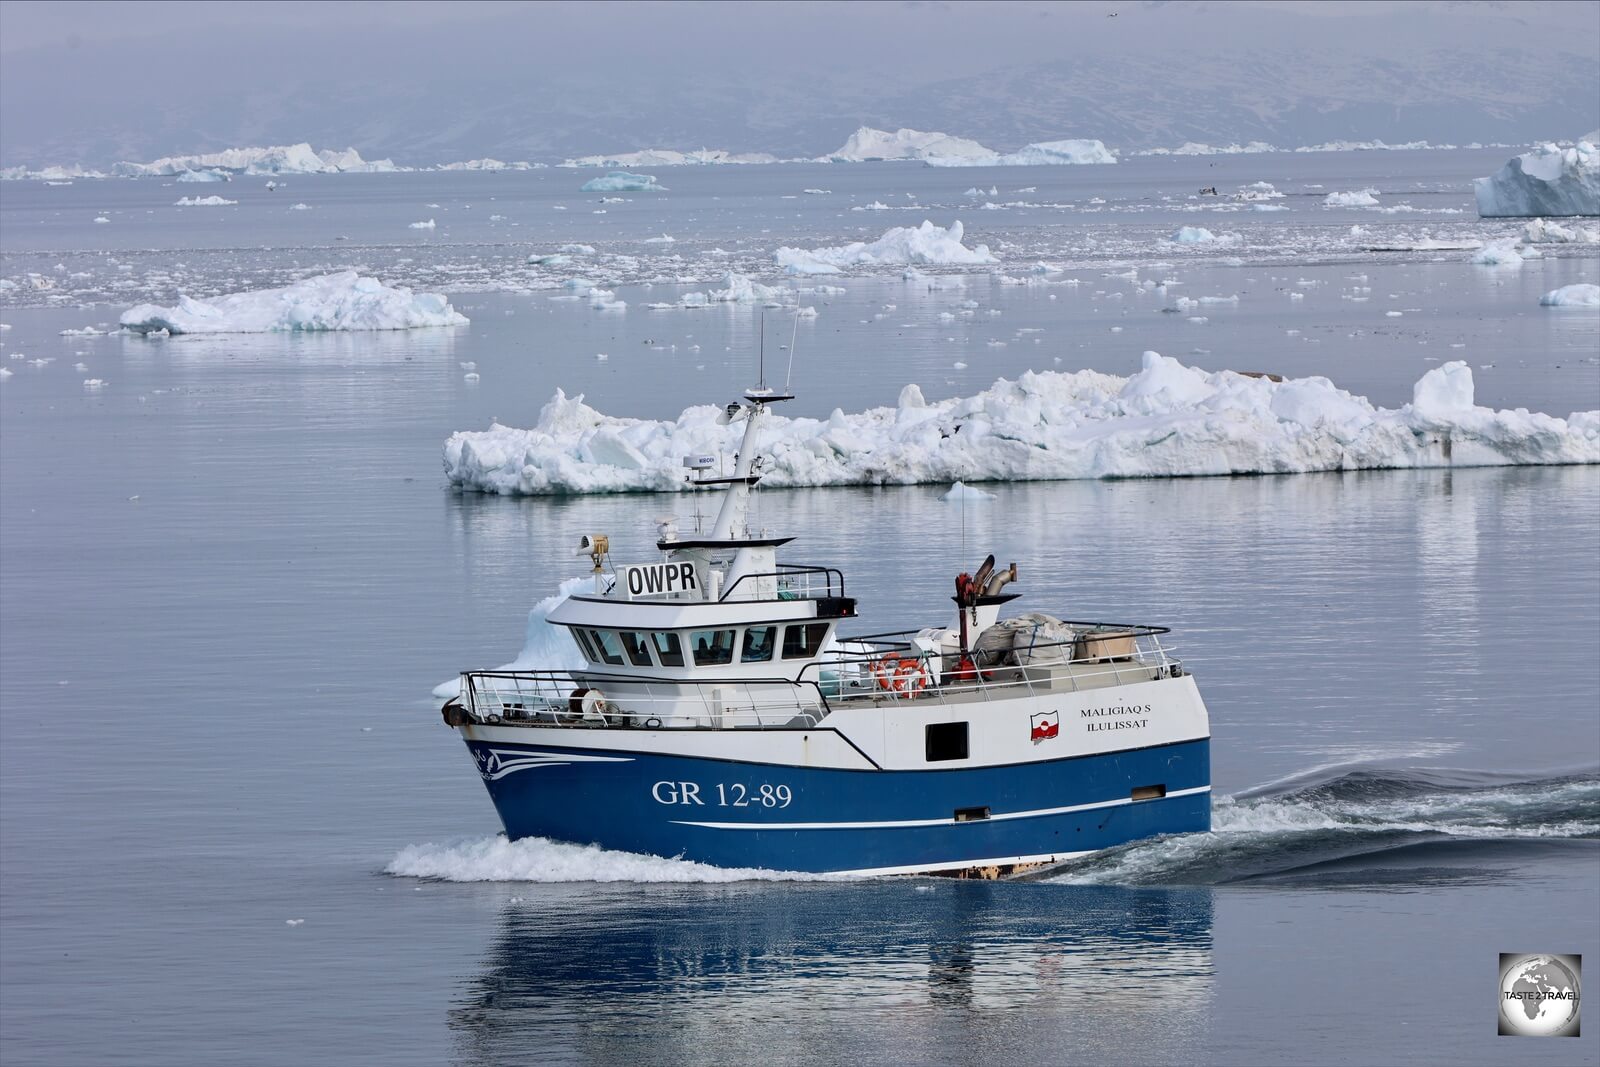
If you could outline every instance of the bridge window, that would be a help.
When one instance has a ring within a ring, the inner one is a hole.
[[[656,657],[663,667],[684,667],[684,658],[678,634],[671,632],[655,632],[650,635],[656,651]]]
[[[623,663],[621,644],[615,632],[609,631],[595,630],[589,633],[600,654],[600,657],[605,663],[619,665]]]
[[[735,630],[697,631],[691,633],[690,639],[696,665],[700,666],[728,664],[732,662],[735,640]]]
[[[642,634],[630,631],[624,631],[619,634],[624,650],[633,665],[647,667],[652,666],[645,640]]]
[[[790,625],[785,628],[782,653],[783,659],[809,659],[815,657],[827,635],[830,623],[812,623],[800,625]]]
[[[593,662],[597,661],[599,657],[582,630],[574,628],[570,631],[586,660]]]
[[[773,656],[777,628],[773,625],[763,627],[751,627],[745,633],[741,658],[743,662],[770,662]]]

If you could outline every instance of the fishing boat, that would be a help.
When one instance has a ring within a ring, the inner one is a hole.
[[[759,429],[771,406],[794,396],[759,386],[725,408],[722,421],[746,424],[731,469],[717,456],[685,456],[686,479],[723,495],[711,529],[679,532],[671,521],[656,529],[656,559],[614,562],[607,534],[585,534],[576,550],[592,564],[593,584],[550,610],[548,622],[567,629],[583,658],[581,668],[466,671],[442,718],[462,736],[510,839],[544,838],[729,867],[861,875],[930,874],[997,877],[1153,836],[1210,829],[1209,720],[1195,681],[1163,642],[1167,627],[1059,619],[1036,611],[1000,617],[1018,597],[1020,570],[988,558],[972,572],[954,576],[953,609],[935,626],[848,638],[836,632],[859,614],[839,569],[778,560],[789,539],[750,530],[750,495],[760,478]]]

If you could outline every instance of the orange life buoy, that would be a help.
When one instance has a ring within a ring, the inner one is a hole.
[[[870,668],[878,687],[891,692],[914,695],[922,690],[931,680],[926,666],[920,659],[889,654],[872,662]]]

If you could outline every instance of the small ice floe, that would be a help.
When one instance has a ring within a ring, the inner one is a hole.
[[[292,927],[296,927],[304,924],[305,920],[304,918],[293,918],[285,920],[286,925]]]
[[[186,207],[213,206],[228,206],[237,205],[239,201],[226,199],[220,196],[213,195],[204,197],[184,197],[175,202],[173,206]]]
[[[1540,300],[1541,306],[1562,307],[1600,307],[1600,285],[1589,283],[1579,283],[1562,287],[1545,293]]]
[[[100,224],[109,223],[110,219],[103,215],[97,216],[93,219],[93,223]]]
[[[1334,192],[1327,195],[1324,200],[1325,207],[1375,207],[1379,205],[1377,197],[1378,190],[1371,188],[1361,190]]]
[[[1168,238],[1171,243],[1183,245],[1197,245],[1228,246],[1240,243],[1242,239],[1239,234],[1216,234],[1204,227],[1183,226]]]
[[[852,206],[850,210],[855,212],[872,211],[881,211],[892,210],[889,205],[876,200],[864,205],[858,205]]]
[[[83,381],[83,387],[87,390],[96,390],[104,387],[107,383],[105,380],[97,378],[90,378]]]
[[[621,311],[626,309],[627,305],[625,301],[617,299],[613,291],[596,287],[589,290],[586,295],[590,308],[594,310],[607,311]]]
[[[14,372],[7,368],[0,367],[0,380],[10,379],[14,374]]]
[[[1591,244],[1600,243],[1600,229],[1575,225],[1568,227],[1538,217],[1525,225],[1521,237],[1521,243],[1528,244],[1568,243]]]
[[[1470,259],[1471,263],[1484,266],[1514,268],[1522,266],[1524,258],[1517,250],[1514,237],[1490,242],[1477,251]]]
[[[408,228],[419,230],[432,230],[436,228],[436,221],[432,217],[424,221],[420,221],[409,224]]]
[[[302,202],[298,202],[290,206],[289,210],[302,211],[311,210],[311,206]]]
[[[802,190],[803,193],[809,195],[831,195],[831,190],[816,188],[807,188]]]
[[[1398,310],[1390,310],[1385,312],[1386,317],[1403,317],[1403,312]]]
[[[470,383],[474,383],[479,381],[481,376],[476,372],[468,372],[463,375],[463,380]]]
[[[957,361],[953,363],[953,369],[960,370],[968,369],[968,363],[961,361]]]
[[[593,255],[596,251],[595,246],[579,243],[568,243],[559,246],[558,252],[565,253],[571,255]]]
[[[457,364],[464,370],[467,371],[473,371],[477,369],[477,365],[476,361],[462,361]]]
[[[606,353],[597,353],[595,357],[597,361],[606,361],[609,359],[609,355]]]
[[[74,370],[80,373],[87,372],[89,369],[87,363],[79,362],[74,365]]]
[[[672,236],[664,233],[659,236],[644,239],[643,243],[652,244],[670,244],[675,243],[676,239]]]
[[[604,176],[592,179],[581,186],[579,191],[586,192],[657,191],[665,191],[664,187],[657,184],[656,178],[651,175],[630,173],[625,171],[613,171]]]
[[[997,499],[996,494],[989,493],[965,484],[957,480],[948,491],[939,498],[944,501],[981,501]]]
[[[773,253],[774,260],[789,274],[830,274],[849,267],[879,265],[986,265],[999,262],[984,244],[968,248],[964,243],[964,229],[960,221],[954,221],[947,229],[925,220],[920,226],[891,228],[875,241],[808,249],[781,247]]]
[[[76,329],[67,329],[59,331],[59,336],[70,337],[90,337],[101,336],[106,332],[97,329],[92,326]]]

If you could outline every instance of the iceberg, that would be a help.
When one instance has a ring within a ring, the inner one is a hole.
[[[1237,234],[1216,234],[1204,227],[1183,226],[1167,239],[1173,243],[1184,245],[1203,244],[1221,246],[1230,246],[1238,243],[1243,239]]]
[[[440,164],[434,169],[441,171],[468,171],[483,172],[524,171],[547,168],[547,163],[532,163],[525,161],[506,162],[487,157],[472,160]]]
[[[1222,146],[1215,146],[1198,142],[1187,142],[1174,150],[1160,147],[1137,151],[1132,154],[1143,156],[1197,156],[1274,153],[1282,150],[1266,142],[1253,141],[1243,145],[1232,143]]]
[[[203,206],[226,206],[237,205],[239,201],[226,199],[220,196],[213,195],[205,197],[184,197],[175,202],[174,206],[184,207]]]
[[[1489,242],[1476,251],[1470,258],[1470,262],[1476,265],[1496,267],[1521,267],[1525,259],[1517,250],[1515,239],[1508,238]]]
[[[1279,381],[1225,371],[1207,372],[1147,351],[1140,371],[1126,378],[1098,372],[1028,372],[973,396],[928,402],[914,386],[902,390],[898,405],[820,419],[771,416],[765,432],[765,485],[777,487],[898,484],[1292,473],[1335,470],[1600,463],[1600,411],[1577,412],[1565,419],[1523,410],[1499,411],[1474,405],[1472,371],[1459,360],[1431,370],[1416,383],[1411,404],[1383,409],[1319,376]],[[494,424],[488,430],[456,432],[444,443],[442,459],[448,480],[464,490],[511,495],[685,491],[680,456],[736,451],[741,427],[718,424],[719,406],[691,406],[671,422],[609,417],[558,389],[530,430]]]
[[[1581,141],[1568,149],[1549,143],[1511,159],[1495,174],[1473,182],[1480,217],[1582,216],[1600,216],[1600,148],[1588,141]]]
[[[764,153],[735,153],[724,150],[702,148],[695,151],[687,152],[665,149],[648,149],[612,155],[590,155],[565,160],[561,165],[565,167],[653,167],[697,165],[765,164],[780,162],[777,157]]]
[[[1369,188],[1364,190],[1334,192],[1327,195],[1324,200],[1325,205],[1331,207],[1373,207],[1378,206],[1379,202],[1376,198],[1377,190]]]
[[[353,330],[390,330],[467,324],[468,319],[454,310],[442,294],[413,294],[409,289],[385,286],[377,280],[348,271],[306,279],[284,288],[237,293],[206,300],[183,296],[175,307],[140,305],[125,311],[119,321],[126,331],[144,334],[164,331],[175,334]]]
[[[928,165],[938,167],[1012,166],[1099,164],[1115,164],[1118,157],[1099,140],[1078,139],[1029,144],[1017,152],[982,156],[960,155],[939,155],[926,157],[925,161]]]
[[[120,162],[113,166],[111,174],[121,177],[180,176],[186,172],[207,170],[247,174],[296,174],[393,172],[399,169],[389,160],[366,161],[352,148],[339,152],[328,150],[316,151],[307,143],[303,142],[296,145],[236,148],[213,153],[166,157],[148,163]]]
[[[1553,290],[1544,294],[1540,301],[1541,306],[1564,307],[1600,307],[1600,285],[1589,283],[1578,283]]]
[[[964,227],[958,219],[945,229],[925,220],[919,226],[891,228],[875,241],[854,243],[807,250],[782,246],[773,253],[775,261],[790,274],[811,274],[836,273],[847,267],[879,265],[985,265],[1000,262],[984,244],[969,248],[964,245]]]
[[[1524,226],[1521,242],[1525,244],[1558,243],[1574,243],[1593,244],[1600,243],[1600,229],[1579,226],[1565,227],[1541,218],[1536,218]]]
[[[184,171],[175,178],[178,183],[209,183],[229,181],[231,177],[225,171],[205,169],[201,170]]]
[[[664,191],[664,187],[657,185],[654,175],[637,174],[624,171],[613,171],[603,177],[592,179],[581,186],[579,191],[588,192],[653,191]]]
[[[857,129],[838,150],[824,157],[822,161],[843,162],[864,162],[868,161],[990,159],[996,157],[996,153],[977,142],[939,132],[926,132],[903,128],[892,133],[864,126]]]
[[[75,164],[67,166],[52,165],[37,169],[31,169],[25,166],[14,166],[0,169],[0,180],[40,180],[48,182],[68,182],[79,179],[96,179],[110,177],[107,173],[87,169]]]

